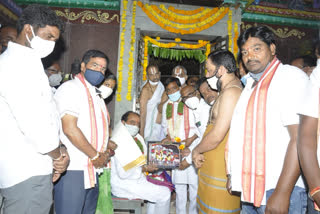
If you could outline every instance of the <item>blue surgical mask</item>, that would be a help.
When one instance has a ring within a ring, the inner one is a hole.
[[[100,84],[104,79],[104,75],[101,72],[92,70],[90,69],[86,69],[85,73],[84,74],[84,75],[86,79],[91,85],[96,86]]]
[[[174,93],[169,95],[168,96],[171,101],[175,102],[179,100],[181,96],[180,91],[178,91]]]

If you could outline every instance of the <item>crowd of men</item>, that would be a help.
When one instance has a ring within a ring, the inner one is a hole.
[[[17,28],[10,27],[2,28],[0,32],[1,49],[0,62],[0,171],[0,205],[4,214],[32,213],[83,214],[113,213],[112,196],[130,199],[142,199],[147,201],[147,213],[166,214],[170,213],[170,202],[175,199],[175,210],[177,214],[216,213],[288,213],[293,214],[318,213],[320,204],[320,173],[317,144],[319,136],[320,82],[320,45],[316,46],[315,55],[317,60],[305,56],[294,59],[291,66],[282,64],[276,56],[276,46],[273,33],[266,27],[251,27],[241,34],[238,40],[240,55],[238,59],[239,69],[232,53],[226,50],[212,51],[206,62],[206,77],[188,77],[187,69],[178,64],[172,71],[172,75],[162,83],[159,67],[153,63],[147,66],[147,80],[142,87],[139,99],[141,112],[125,111],[111,132],[109,112],[104,101],[114,93],[117,83],[117,77],[107,70],[110,59],[100,50],[88,50],[76,67],[73,78],[63,83],[60,66],[56,61],[45,70],[40,60],[52,52],[57,41],[64,29],[64,24],[51,9],[45,6],[29,5],[23,11],[17,23]],[[148,142],[160,142],[164,144],[175,142],[180,144],[181,156],[179,167],[167,171],[152,163],[147,162]]]

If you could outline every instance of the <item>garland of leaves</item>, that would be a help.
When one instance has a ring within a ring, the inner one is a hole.
[[[139,139],[135,137],[134,139],[137,145],[142,153],[143,155],[144,153],[144,149],[142,144],[139,140]]]
[[[190,59],[194,59],[198,61],[199,63],[203,63],[206,59],[206,55],[205,55],[203,50],[194,50],[174,49],[170,48],[172,49],[157,47],[151,45],[153,44],[149,43],[148,46],[148,55],[153,55],[154,57],[167,59],[179,61],[186,58]]]
[[[166,118],[169,119],[173,117],[173,103],[168,103],[166,110]],[[184,104],[181,100],[178,105],[178,107],[177,111],[178,115],[181,115],[179,116],[183,115],[183,110]]]

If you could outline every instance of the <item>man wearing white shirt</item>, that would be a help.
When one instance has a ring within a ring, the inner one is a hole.
[[[25,8],[18,21],[17,26],[18,37],[15,42],[9,42],[7,50],[0,57],[0,126],[1,130],[0,135],[0,193],[4,199],[4,214],[28,213],[32,214],[36,213],[43,214],[48,213],[52,204],[52,180],[58,179],[61,173],[65,171],[69,161],[68,155],[65,148],[59,148],[59,117],[48,80],[41,62],[41,58],[45,57],[51,53],[57,40],[64,28],[63,23],[52,10],[45,6],[31,5]],[[55,172],[52,178],[53,167]]]
[[[316,50],[317,62],[317,67],[313,71],[310,76],[310,82],[305,92],[305,99],[301,103],[301,107],[299,111],[300,117],[300,122],[298,140],[298,151],[300,163],[302,170],[307,182],[309,188],[308,209],[308,214],[315,213],[320,213],[315,208],[313,201],[320,207],[320,195],[318,190],[317,190],[320,184],[320,172],[319,168],[320,152],[318,144],[319,142],[318,136],[317,136],[319,128],[319,114],[320,102],[319,98],[320,92],[320,42],[318,42],[318,46]]]
[[[298,106],[303,100],[303,92],[308,82],[308,76],[298,68],[288,65],[283,65],[276,57],[276,48],[274,36],[271,30],[264,27],[253,27],[246,30],[238,39],[238,45],[241,51],[243,62],[250,76],[235,108],[232,119],[228,143],[229,143],[227,164],[231,179],[231,186],[233,191],[241,192],[242,208],[242,213],[300,213],[306,213],[306,194],[300,174],[296,144],[299,121]]]
[[[104,101],[96,88],[104,79],[104,74],[107,68],[108,63],[108,59],[106,55],[100,51],[96,50],[89,50],[84,54],[81,64],[81,72],[72,80],[66,82],[60,86],[56,92],[54,97],[56,101],[62,122],[63,133],[61,133],[61,140],[68,148],[71,160],[68,170],[60,179],[55,186],[55,209],[57,214],[94,214],[95,212],[99,190],[97,180],[97,173],[101,172],[108,160],[108,154],[106,150],[109,136],[107,112]]]

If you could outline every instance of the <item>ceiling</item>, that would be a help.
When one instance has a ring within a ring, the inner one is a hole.
[[[219,7],[225,1],[221,0],[151,0],[152,3],[152,1],[157,2],[169,3],[178,4],[193,5],[200,6],[215,7]]]

